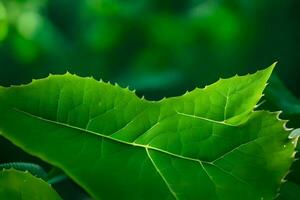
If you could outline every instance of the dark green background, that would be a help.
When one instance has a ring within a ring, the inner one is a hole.
[[[1,0],[0,5],[0,85],[6,85],[26,83],[32,79],[45,77],[50,73],[63,73],[69,71],[84,76],[93,76],[98,79],[119,83],[123,86],[129,85],[137,90],[139,94],[145,94],[147,98],[156,99],[165,96],[180,95],[187,89],[191,90],[196,86],[202,86],[212,83],[220,77],[229,77],[236,73],[241,74],[252,72],[270,65],[275,61],[279,62],[276,71],[292,91],[299,96],[300,92],[297,87],[298,71],[300,60],[300,2],[295,0],[188,0],[13,0]]]

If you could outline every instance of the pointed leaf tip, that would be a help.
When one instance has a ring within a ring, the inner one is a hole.
[[[271,74],[276,66],[278,62],[277,61],[275,62],[270,66],[265,69],[265,71],[269,72]]]
[[[269,79],[277,63],[278,62],[274,62],[273,64],[266,68],[257,72],[256,74],[259,76],[262,76],[265,82],[265,86],[268,86],[266,85],[267,83],[267,82]],[[253,74],[254,76],[256,75],[254,74]]]

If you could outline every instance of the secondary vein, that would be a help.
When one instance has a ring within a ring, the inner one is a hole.
[[[176,200],[179,200],[178,196],[176,194],[171,187],[167,180],[164,176],[160,170],[157,166],[153,159],[152,158],[149,152],[148,148],[146,148],[147,155],[149,158],[154,167],[161,177],[165,183],[168,188],[170,192]]]

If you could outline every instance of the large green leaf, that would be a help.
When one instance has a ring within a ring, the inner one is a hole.
[[[274,66],[250,75],[223,79],[203,89],[197,89],[184,95],[155,102],[140,99],[131,91],[118,86],[96,81],[92,78],[81,78],[70,74],[50,76],[27,85],[0,89],[0,131],[2,135],[26,151],[62,169],[96,199],[204,199],[209,200],[220,199],[224,200],[241,199],[272,199],[277,195],[278,189],[293,160],[294,144],[288,137],[289,132],[284,129],[285,121],[278,120],[278,114],[265,111],[252,111],[260,98]]]
[[[61,199],[57,193],[52,189],[50,185],[45,182],[41,179],[34,176],[27,172],[18,171],[13,169],[6,170],[0,171],[0,199],[7,200],[41,200],[39,199],[48,200],[59,200]]]

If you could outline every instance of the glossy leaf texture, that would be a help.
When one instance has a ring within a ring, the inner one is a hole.
[[[160,101],[150,101],[138,98],[132,91],[91,78],[82,78],[68,73],[64,75],[53,75],[26,85],[0,89],[0,131],[3,136],[26,151],[62,169],[95,199],[188,199],[225,200],[242,199],[246,200],[263,199],[274,199],[278,193],[278,189],[294,158],[294,141],[288,138],[289,132],[283,128],[286,122],[278,119],[278,114],[265,111],[253,111],[260,98],[274,66],[253,74],[224,79],[202,89],[198,88],[182,96],[164,99]]]
[[[24,172],[13,169],[5,169],[0,172],[0,199],[7,200],[38,200],[42,199],[47,200],[61,200],[60,196],[54,191],[49,184],[43,181],[43,180],[32,175],[28,172]]]

